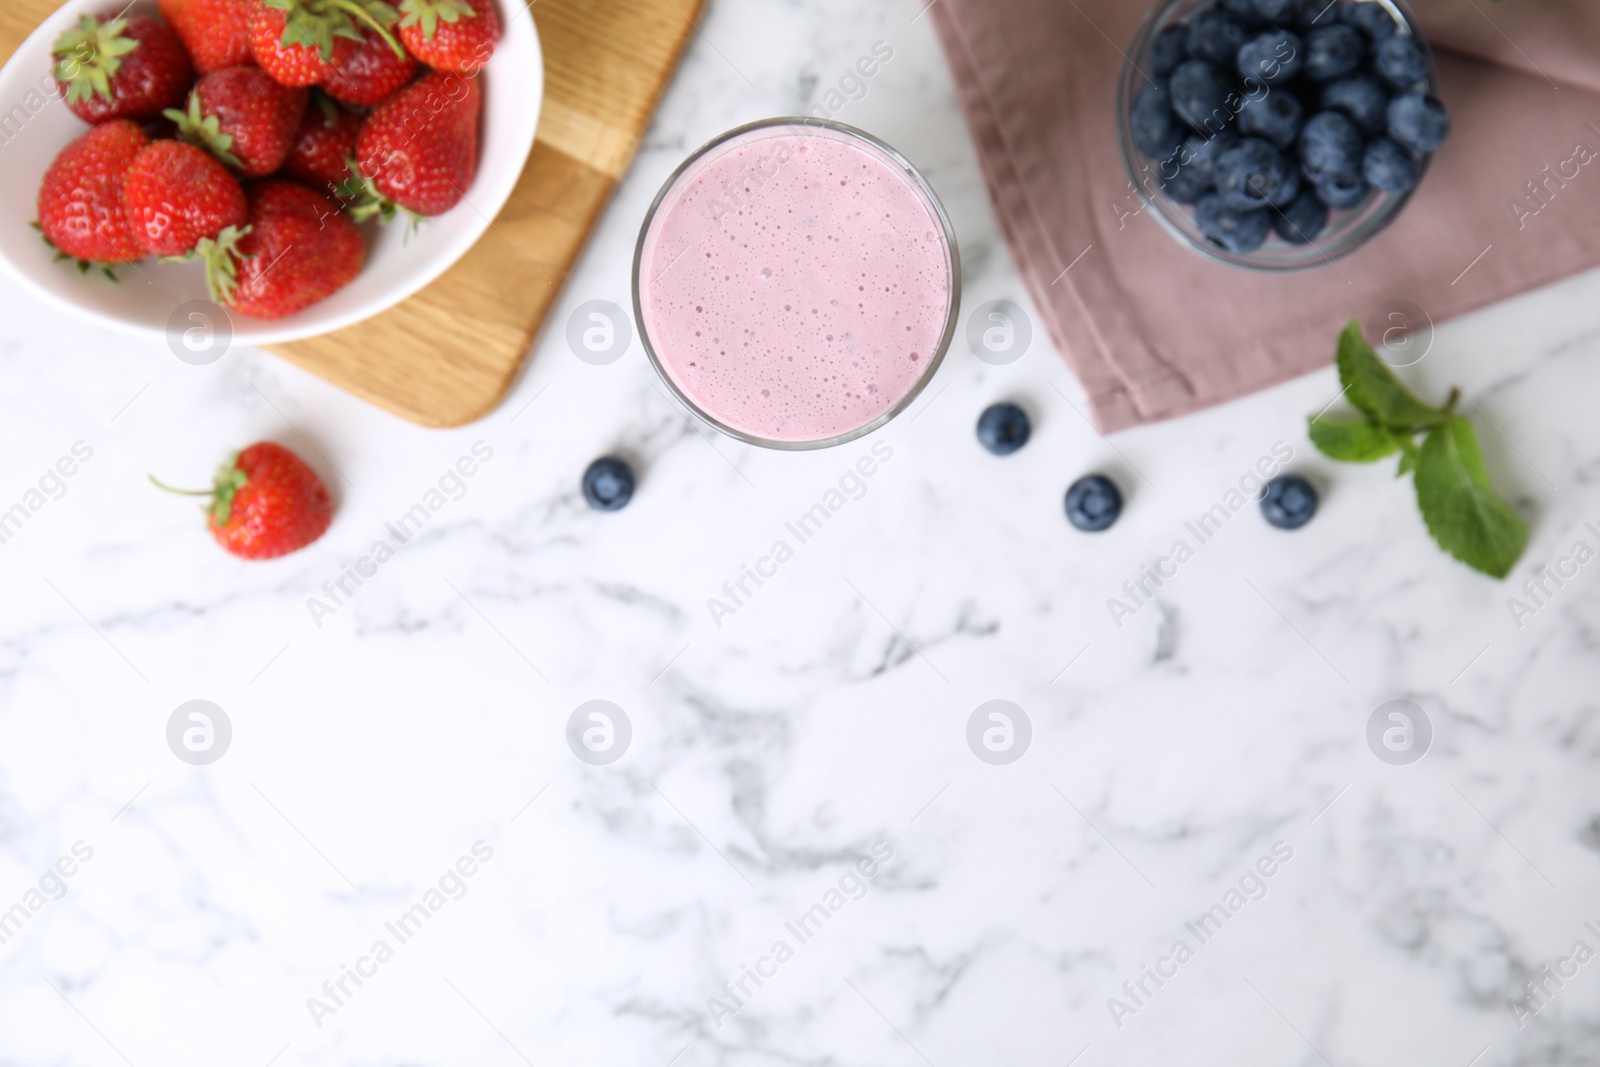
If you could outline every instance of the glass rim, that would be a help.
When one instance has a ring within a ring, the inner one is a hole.
[[[806,451],[835,447],[875,432],[906,410],[920,396],[942,365],[958,326],[961,294],[961,276],[959,250],[954,229],[940,198],[920,170],[899,151],[868,132],[838,121],[811,116],[777,116],[742,124],[715,137],[687,156],[661,185],[645,215],[636,244],[632,272],[632,301],[639,339],[656,374],[691,415],[713,429],[746,444],[782,451]],[[865,425],[825,439],[798,441],[782,441],[753,435],[722,422],[695,403],[669,374],[649,338],[642,307],[640,278],[645,244],[660,206],[692,166],[729,141],[762,128],[808,126],[825,129],[868,144],[912,178],[944,231],[949,273],[949,306],[943,331],[932,357],[915,383],[900,400]]]
[[[1388,194],[1330,242],[1324,243],[1322,237],[1301,247],[1316,254],[1301,261],[1272,261],[1260,259],[1256,252],[1237,254],[1196,239],[1169,215],[1168,210],[1140,179],[1148,175],[1148,161],[1132,146],[1128,126],[1133,84],[1142,73],[1135,58],[1146,53],[1162,16],[1188,0],[1155,0],[1141,21],[1126,54],[1117,81],[1115,124],[1119,150],[1130,186],[1142,209],[1151,211],[1160,230],[1201,259],[1259,273],[1286,274],[1326,266],[1365,247],[1397,218],[1419,188],[1431,165],[1433,152],[1420,159],[1415,186],[1399,196]],[[1363,0],[1386,8],[1422,47],[1429,64],[1427,80],[1429,94],[1438,96],[1439,82],[1436,63],[1430,46],[1406,0]]]

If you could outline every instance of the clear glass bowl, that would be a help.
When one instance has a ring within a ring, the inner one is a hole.
[[[1118,85],[1116,122],[1121,152],[1132,189],[1160,226],[1177,241],[1206,259],[1239,267],[1270,272],[1293,271],[1325,265],[1362,247],[1397,216],[1424,179],[1432,155],[1420,159],[1417,186],[1405,194],[1393,195],[1374,189],[1357,208],[1332,211],[1326,228],[1308,245],[1292,245],[1271,234],[1260,248],[1243,254],[1229,252],[1208,241],[1196,224],[1192,206],[1179,203],[1162,191],[1157,162],[1141,154],[1133,145],[1129,113],[1134,95],[1144,83],[1151,45],[1157,35],[1172,25],[1186,23],[1193,15],[1216,6],[1215,0],[1159,0],[1144,18],[1127,52]],[[1354,0],[1383,7],[1395,21],[1401,34],[1415,37],[1429,56],[1428,92],[1437,95],[1437,73],[1428,46],[1404,0]],[[1333,0],[1310,0],[1315,4],[1329,4],[1328,18],[1334,18]]]
[[[959,256],[954,229],[932,186],[908,160],[886,143],[852,126],[816,117],[776,117],[746,124],[718,136],[689,156],[662,185],[641,225],[633,266],[633,305],[639,336],[650,362],[664,384],[691,415],[713,429],[748,444],[782,450],[808,450],[837,446],[877,430],[909,407],[936,374],[957,329],[961,296]],[[803,128],[806,135],[842,140],[902,173],[927,212],[934,233],[941,231],[947,255],[949,305],[937,345],[912,386],[898,400],[866,423],[830,436],[803,440],[766,438],[736,427],[704,408],[676,378],[658,351],[659,341],[652,339],[642,297],[641,272],[652,243],[658,216],[708,165],[729,151],[765,137],[788,137]]]

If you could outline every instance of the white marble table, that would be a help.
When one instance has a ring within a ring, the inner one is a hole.
[[[811,108],[879,40],[895,55],[837,117],[875,131],[923,165],[953,214],[965,257],[966,303],[1025,298],[996,229],[942,62],[919,4],[725,0],[714,9],[512,398],[481,425],[440,433],[406,426],[268,356],[239,350],[208,368],[68,320],[9,285],[0,286],[0,511],[20,501],[77,441],[93,454],[0,550],[0,1064],[183,1064],[1028,1065],[1273,1064],[1580,1065],[1600,1052],[1600,806],[1600,565],[1582,566],[1517,627],[1506,599],[1600,525],[1600,276],[1579,278],[1444,327],[1409,379],[1424,392],[1467,391],[1497,481],[1532,521],[1532,545],[1507,585],[1478,577],[1436,551],[1392,469],[1339,467],[1309,452],[1302,421],[1337,393],[1331,370],[1202,415],[1102,439],[1078,413],[1082,394],[1044,339],[1007,367],[982,364],[959,341],[924,400],[880,435],[827,453],[782,456],[704,438],[662,398],[636,340],[624,360],[594,367],[567,350],[562,323],[585,300],[626,301],[632,238],[650,195],[687,151],[737,121]],[[191,504],[154,493],[144,476],[202,483],[227,449],[267,437],[304,452],[336,488],[338,521],[314,548],[271,565],[242,565],[214,548]],[[1278,441],[1323,489],[1322,514],[1292,536],[1241,512],[1119,629],[1105,606]],[[718,627],[706,608],[876,441],[893,453],[863,490]],[[493,456],[399,553],[317,625],[307,607],[481,440]],[[1064,485],[1088,470],[1107,470],[1129,490],[1128,513],[1108,536],[1077,535],[1060,514]],[[221,760],[197,768],[174,758],[165,734],[175,708],[199,698],[224,708],[233,736]],[[1368,717],[1392,698],[1424,708],[1434,736],[1421,762],[1389,766],[1368,749]],[[566,744],[568,717],[594,698],[625,708],[633,736],[620,760],[591,767]],[[1018,762],[991,767],[967,747],[968,717],[995,698],[1025,709],[1032,741]],[[636,458],[643,483],[626,512],[597,515],[576,494],[587,461],[614,449]],[[1004,397],[1035,413],[1035,441],[1005,461],[976,447],[977,412]]]

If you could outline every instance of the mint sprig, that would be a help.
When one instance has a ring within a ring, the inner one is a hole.
[[[1312,416],[1307,421],[1312,443],[1328,457],[1345,462],[1370,463],[1399,452],[1398,477],[1411,472],[1422,517],[1431,535],[1444,551],[1477,570],[1503,580],[1526,548],[1527,529],[1522,519],[1493,489],[1472,422],[1454,412],[1461,393],[1454,389],[1443,408],[1428,405],[1412,394],[1368,344],[1357,321],[1350,322],[1340,338],[1336,364],[1346,396],[1362,415],[1355,417]]]

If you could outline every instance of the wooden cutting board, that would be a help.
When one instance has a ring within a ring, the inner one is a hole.
[[[508,390],[548,310],[614,186],[626,171],[705,0],[535,0],[531,8],[541,39],[547,80],[537,139],[519,183],[490,231],[450,270],[424,290],[376,318],[330,335],[274,348],[278,354],[350,392],[415,423],[439,428],[468,423],[491,412]],[[0,0],[0,63],[9,56],[62,0]],[[86,10],[115,9],[117,3],[82,0]]]

